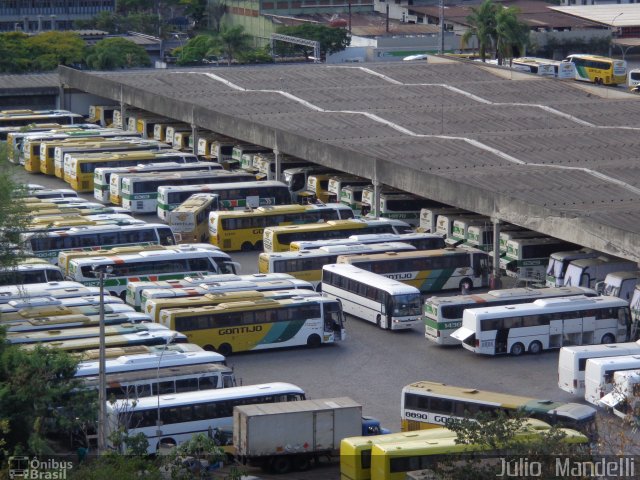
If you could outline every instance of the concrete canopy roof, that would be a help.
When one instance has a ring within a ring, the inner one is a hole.
[[[640,261],[640,97],[601,87],[590,87],[576,82],[542,78],[471,63],[445,63],[402,62],[346,66],[319,65],[122,72],[86,72],[61,67],[60,74],[65,85],[198,126],[348,172],[448,204],[471,210],[615,255]]]

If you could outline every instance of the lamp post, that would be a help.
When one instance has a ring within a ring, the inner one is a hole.
[[[166,342],[160,354],[157,367],[157,377],[156,375],[157,385],[156,387],[157,391],[157,411],[156,434],[159,438],[162,434],[160,412],[160,369],[162,358],[169,345],[177,336],[178,332],[174,332],[168,337]]]
[[[100,406],[98,424],[98,450],[99,454],[104,453],[107,445],[106,432],[106,359],[105,342],[104,281],[111,273],[113,269],[111,266],[92,265],[92,271],[99,280],[99,296],[100,300],[99,305],[99,404]]]
[[[184,44],[182,39],[180,35],[174,33],[173,36],[173,38],[177,39],[180,43],[180,49],[181,47],[180,55],[180,59],[183,59],[184,57]]]
[[[611,31],[612,35],[611,42],[609,46],[609,57],[613,56],[612,55],[612,45],[614,38],[614,24],[615,20],[621,16],[625,12],[620,12],[612,18],[611,23]]]

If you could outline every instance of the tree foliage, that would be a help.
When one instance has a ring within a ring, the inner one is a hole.
[[[282,34],[320,42],[320,52],[322,57],[343,50],[351,43],[347,29],[330,27],[321,24],[305,23],[300,25],[280,27],[277,32]],[[276,47],[276,53],[283,54],[297,53],[303,55],[307,58],[313,54],[313,48],[300,45],[296,45],[279,42]]]
[[[16,193],[21,191],[22,187],[15,182],[11,175],[10,165],[8,161],[7,143],[5,142],[0,145],[0,268],[10,268],[15,267],[20,259],[24,256],[20,250],[22,243],[21,234],[29,224],[31,219],[31,215],[24,202],[16,198]]]
[[[108,70],[122,68],[129,68],[150,66],[151,62],[149,56],[143,48],[130,41],[123,38],[107,38],[96,43],[91,49],[86,59],[86,63],[90,68],[100,70]]]
[[[478,42],[480,58],[484,61],[486,57],[487,50],[492,50],[493,46],[493,42],[496,35],[496,13],[497,9],[492,0],[484,0],[480,6],[471,8],[471,13],[466,19],[469,25],[468,29],[463,35],[461,41],[466,44],[471,37],[476,37]]]
[[[223,26],[219,34],[215,38],[215,50],[227,58],[226,59],[229,66],[235,58],[242,52],[251,48],[251,36],[245,33],[243,25],[238,25],[236,26]]]
[[[206,17],[208,0],[180,0],[180,5],[186,7],[184,11],[186,15],[192,18],[195,24],[195,28],[197,29],[201,27],[204,19]]]
[[[226,4],[222,1],[218,0],[209,2],[207,7],[206,14],[208,21],[208,27],[215,32],[218,33],[220,32],[222,23],[222,18],[226,12]]]
[[[201,62],[205,57],[214,53],[216,45],[216,42],[214,36],[203,34],[190,39],[184,46],[176,49],[171,53],[178,58],[177,63],[181,65],[186,65]]]
[[[51,31],[29,37],[27,41],[27,49],[32,59],[34,70],[53,70],[59,65],[68,65],[80,63],[83,60],[85,51],[85,43],[80,36],[73,32]]]

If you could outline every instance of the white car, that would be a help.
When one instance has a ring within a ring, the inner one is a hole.
[[[428,55],[426,54],[414,54],[416,55],[411,55],[403,58],[403,61],[408,61],[423,60],[427,61],[428,59]]]

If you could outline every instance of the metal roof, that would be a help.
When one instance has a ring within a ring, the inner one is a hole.
[[[125,72],[90,72],[61,68],[62,80],[70,87],[115,100],[122,98],[127,104],[184,121],[245,141],[276,148],[286,153],[452,205],[474,211],[618,256],[640,260],[640,97],[625,93],[622,88],[587,86],[582,83],[537,77],[471,62],[430,63],[424,62],[370,63],[356,66],[316,65],[248,67],[222,67],[198,70],[180,69]]]
[[[603,5],[573,6],[559,7],[551,6],[550,9],[566,14],[613,27],[635,27],[640,26],[640,4],[608,4]]]

